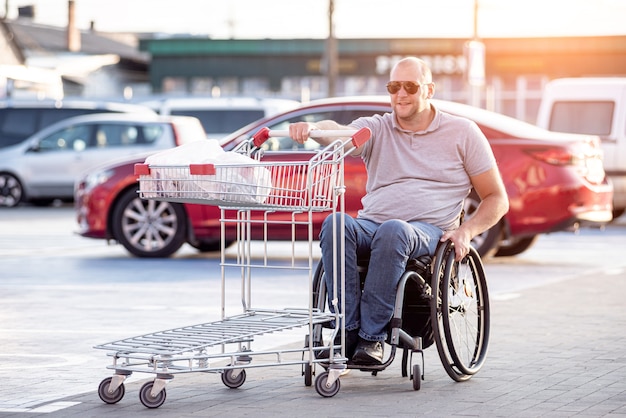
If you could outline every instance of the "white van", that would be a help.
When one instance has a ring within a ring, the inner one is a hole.
[[[547,83],[542,98],[537,119],[538,126],[554,131],[599,135],[604,153],[604,168],[614,187],[614,216],[617,217],[623,214],[626,208],[626,77],[605,77],[603,78],[570,78],[556,79]]]
[[[209,138],[220,139],[256,120],[295,108],[300,105],[299,101],[274,98],[232,97],[176,97],[147,101],[141,103],[164,115],[173,115],[192,116],[198,118],[202,124]]]

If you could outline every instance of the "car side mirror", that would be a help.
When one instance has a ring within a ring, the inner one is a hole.
[[[32,144],[27,148],[27,152],[39,152],[40,150],[40,146],[39,142],[36,142]]]

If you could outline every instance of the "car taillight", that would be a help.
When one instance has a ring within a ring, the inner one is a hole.
[[[536,159],[555,166],[571,166],[576,169],[579,173],[591,183],[600,184],[605,181],[605,173],[602,161],[602,152],[597,143],[593,141],[580,143],[569,147],[537,148],[526,150],[529,155]]]

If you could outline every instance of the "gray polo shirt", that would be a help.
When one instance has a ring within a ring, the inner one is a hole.
[[[445,230],[458,227],[463,201],[471,190],[470,176],[475,176],[496,167],[496,161],[490,146],[484,135],[473,121],[436,110],[435,117],[426,131],[413,132],[400,129],[392,113],[360,118],[352,122],[350,126],[357,129],[368,127],[372,130],[372,137],[363,147],[361,156],[365,163],[368,174],[366,194],[362,199],[363,208],[357,216],[381,223],[389,219],[427,222]]]

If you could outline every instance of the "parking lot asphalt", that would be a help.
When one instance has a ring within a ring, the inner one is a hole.
[[[375,376],[354,370],[340,378],[341,390],[333,398],[322,398],[313,387],[305,387],[300,365],[248,369],[245,384],[237,389],[228,389],[221,381],[219,374],[211,373],[178,374],[167,386],[167,399],[159,409],[147,409],[139,401],[138,392],[142,384],[154,376],[149,375],[127,384],[125,397],[118,404],[108,405],[99,400],[97,389],[100,377],[94,375],[94,390],[20,411],[0,413],[1,417],[134,417],[138,416],[173,417],[227,416],[232,417],[339,417],[353,416],[400,417],[428,416],[433,417],[466,416],[505,417],[585,417],[626,416],[626,310],[623,305],[626,292],[626,261],[619,267],[604,268],[600,266],[592,273],[577,275],[544,286],[527,288],[511,294],[501,294],[491,300],[491,336],[489,353],[483,369],[468,381],[459,383],[452,381],[444,371],[434,346],[425,350],[425,377],[419,391],[415,391],[410,380],[401,376],[399,355],[391,367]]]

